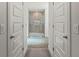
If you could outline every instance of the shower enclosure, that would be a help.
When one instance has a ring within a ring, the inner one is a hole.
[[[29,13],[29,35],[35,34],[40,35],[40,34],[44,36],[45,31],[44,33],[45,29],[45,10],[30,10]]]

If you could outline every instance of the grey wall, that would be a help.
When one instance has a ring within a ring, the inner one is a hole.
[[[74,26],[75,24],[79,24],[79,2],[74,2],[72,3],[71,4],[71,34],[72,32],[71,37],[71,55],[74,56],[78,56],[79,58],[79,34],[74,33]]]
[[[2,33],[0,35],[0,57],[4,57],[7,56],[7,5],[6,4],[8,3],[4,2],[2,3],[1,1],[0,4],[0,27],[1,25],[3,26],[1,27],[0,28],[0,30]],[[2,28],[2,31],[1,30]]]

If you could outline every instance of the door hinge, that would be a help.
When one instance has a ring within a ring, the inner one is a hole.
[[[54,24],[52,26],[54,29]]]
[[[53,1],[53,5],[54,7],[54,3]]]
[[[54,47],[53,50],[54,52]]]
[[[23,46],[22,51],[24,51],[24,47]]]
[[[22,24],[22,28],[24,28],[24,24]]]

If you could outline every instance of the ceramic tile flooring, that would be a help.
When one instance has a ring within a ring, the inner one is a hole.
[[[48,49],[49,48],[29,48],[25,56],[26,57],[50,57],[50,55]]]

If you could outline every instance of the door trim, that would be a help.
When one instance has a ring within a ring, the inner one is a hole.
[[[68,2],[68,24],[69,28],[68,26],[69,33],[69,37],[67,38],[69,38],[68,41],[68,57],[71,57],[71,2]]]

